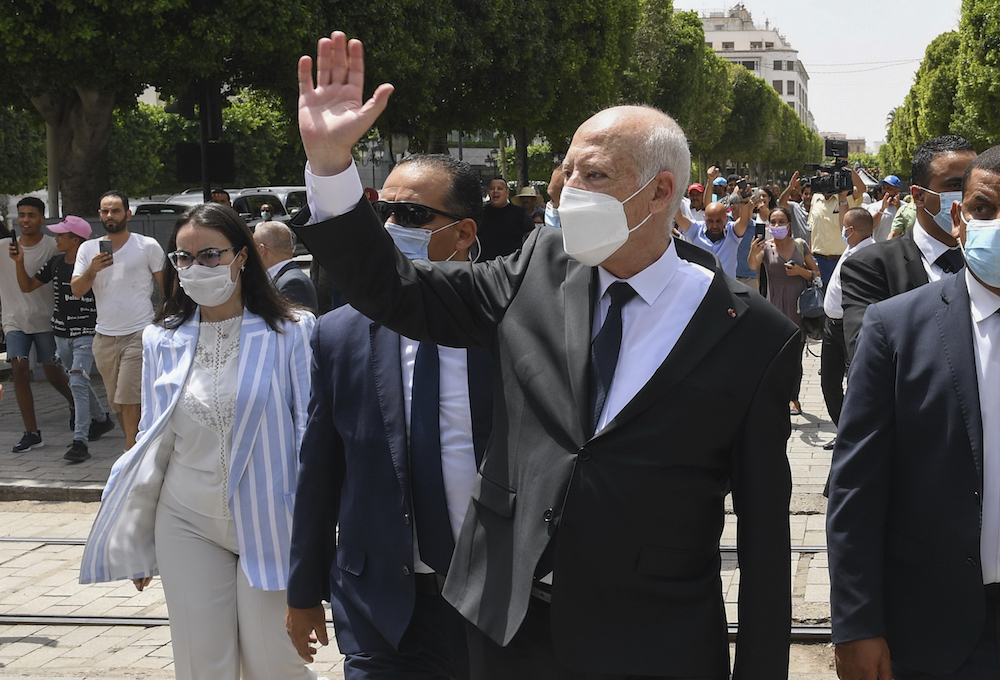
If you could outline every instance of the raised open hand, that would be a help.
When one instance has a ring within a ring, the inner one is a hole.
[[[315,174],[324,176],[337,175],[352,164],[351,148],[368,131],[385,108],[394,86],[386,83],[379,86],[368,101],[362,102],[364,82],[364,56],[362,43],[355,39],[348,41],[344,32],[334,31],[330,37],[320,39],[317,44],[316,77],[314,82],[312,73],[313,59],[303,55],[298,63],[299,98],[298,111],[300,133],[311,170]]]

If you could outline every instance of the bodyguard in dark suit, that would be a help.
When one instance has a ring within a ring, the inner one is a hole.
[[[254,239],[262,259],[276,288],[285,298],[310,310],[315,314],[319,313],[316,289],[311,279],[304,273],[293,259],[294,237],[291,231],[285,224],[275,221],[269,221],[258,224],[254,231]]]
[[[841,275],[843,296],[844,330],[849,361],[854,354],[865,311],[869,305],[951,275],[961,268],[962,260],[956,241],[950,230],[950,203],[959,198],[961,181],[967,167],[975,157],[975,151],[969,142],[958,136],[948,135],[927,140],[914,154],[911,171],[911,194],[917,208],[917,221],[912,229],[902,236],[874,245],[859,252],[843,263]]]
[[[974,160],[964,182],[964,198],[951,209],[955,232],[964,243],[967,271],[869,307],[851,373],[833,461],[827,528],[830,565],[833,640],[837,645],[838,674],[845,680],[880,677],[966,680],[1000,677],[998,638],[1000,613],[1000,315],[1000,158],[1000,147],[994,147]]]
[[[288,630],[304,658],[312,660],[308,634],[315,630],[326,644],[323,599],[331,602],[339,649],[344,655],[346,680],[401,678],[468,678],[468,655],[462,616],[439,595],[490,430],[492,405],[492,362],[483,349],[457,349],[412,341],[374,322],[347,305],[322,316],[312,339],[314,387],[303,445],[292,540],[288,601]],[[378,207],[387,211],[387,228],[412,257],[465,261],[476,234],[476,219],[481,213],[478,173],[447,156],[406,158],[387,178]],[[415,240],[427,246],[410,247]]]
[[[350,304],[406,336],[450,345],[488,347],[497,366],[493,431],[445,584],[445,596],[470,622],[470,660],[473,678],[729,677],[727,629],[720,583],[719,539],[724,525],[724,496],[731,489],[738,520],[741,584],[735,678],[778,678],[787,676],[790,611],[788,503],[791,477],[784,449],[790,432],[787,405],[794,388],[799,348],[797,328],[758,295],[723,275],[709,253],[671,239],[670,226],[688,179],[690,158],[684,134],[668,116],[648,107],[619,107],[599,113],[578,129],[566,158],[567,179],[559,207],[563,230],[535,230],[518,253],[480,264],[412,262],[399,253],[362,194],[349,150],[383,110],[392,86],[381,85],[367,103],[361,101],[364,68],[360,43],[337,33],[320,41],[315,85],[308,57],[300,61],[300,123],[310,165],[306,175],[314,216],[327,221],[298,229],[297,233],[336,278]]]

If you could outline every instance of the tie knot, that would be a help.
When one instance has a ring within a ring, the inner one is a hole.
[[[636,291],[632,288],[630,284],[618,280],[609,287],[608,292],[611,298],[612,306],[618,307],[622,307],[626,304],[636,295]]]
[[[945,273],[954,273],[960,271],[964,265],[964,261],[961,254],[958,249],[953,248],[946,251],[935,260],[935,264],[941,268]]]

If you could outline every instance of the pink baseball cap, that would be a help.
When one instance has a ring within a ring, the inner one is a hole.
[[[92,230],[91,226],[87,221],[80,217],[72,215],[67,215],[61,222],[48,226],[49,231],[56,233],[72,233],[86,240],[90,238],[92,234]]]

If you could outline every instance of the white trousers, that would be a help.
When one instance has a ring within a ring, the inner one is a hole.
[[[316,676],[296,652],[285,630],[286,591],[262,591],[251,587],[241,567],[234,521],[210,518],[188,510],[171,500],[165,488],[156,512],[155,529],[156,555],[168,610],[176,680],[239,680],[241,676],[245,680],[316,680]]]

